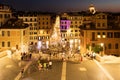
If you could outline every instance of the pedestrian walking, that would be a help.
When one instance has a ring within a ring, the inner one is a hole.
[[[39,71],[42,70],[42,64],[40,62],[38,66]]]
[[[30,52],[29,57],[30,60],[32,56],[32,55]]]
[[[25,76],[24,75],[24,68],[22,68],[21,71],[21,77]]]
[[[43,63],[44,70],[46,70],[47,66],[47,64],[45,63]]]
[[[49,61],[49,68],[52,69],[52,61]]]

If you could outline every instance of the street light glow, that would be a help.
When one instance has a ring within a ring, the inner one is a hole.
[[[104,43],[99,44],[101,45],[102,48],[104,45]]]
[[[101,36],[99,35],[97,35],[97,38],[101,38]]]
[[[106,36],[104,35],[101,37],[106,38]]]

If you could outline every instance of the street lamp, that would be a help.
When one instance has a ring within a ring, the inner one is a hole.
[[[100,44],[103,49],[103,51],[101,55],[103,56],[104,54],[104,49],[105,51],[104,47],[104,43],[102,43]]]

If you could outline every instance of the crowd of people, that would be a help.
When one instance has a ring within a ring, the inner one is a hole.
[[[41,61],[39,58],[38,63],[38,69],[41,70],[45,70],[52,69],[52,61],[51,60],[47,61]]]
[[[32,54],[30,52],[29,54],[24,52],[25,53],[21,53],[21,60],[30,60],[32,56]]]

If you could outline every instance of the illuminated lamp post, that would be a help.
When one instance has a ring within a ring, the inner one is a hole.
[[[105,48],[104,47],[104,43],[102,43],[100,44],[103,49],[102,51],[103,51],[101,55],[102,57],[104,54]]]

